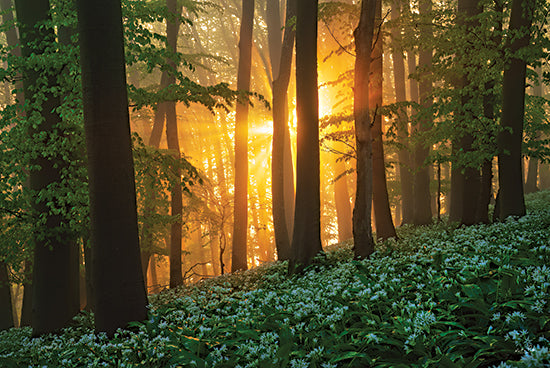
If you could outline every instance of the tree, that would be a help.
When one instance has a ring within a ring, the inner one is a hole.
[[[371,77],[369,89],[369,107],[374,108],[374,114],[372,130],[373,188],[373,203],[375,218],[377,238],[381,239],[396,238],[396,233],[392,218],[389,202],[386,178],[386,169],[384,157],[383,137],[382,128],[382,115],[378,110],[382,107],[383,101],[383,47],[381,31],[382,23],[382,6],[381,1],[377,1],[376,8],[375,23],[379,24],[379,30],[374,42],[371,69]]]
[[[287,92],[291,74],[292,55],[294,46],[295,30],[292,22],[296,14],[296,0],[287,0],[286,16],[283,40],[281,46],[280,59],[277,63],[277,51],[272,59],[273,81],[273,97],[272,101],[273,117],[272,177],[272,202],[273,219],[276,247],[279,260],[286,260],[290,258],[290,240],[292,232],[292,224],[291,220],[293,216],[293,205],[288,204],[294,202],[294,192],[292,158],[290,152],[290,136],[287,123],[288,119]],[[270,34],[281,30],[276,30],[277,24],[271,20],[268,24]],[[266,4],[278,3],[278,0],[268,0]],[[272,12],[278,11],[278,7],[275,8]],[[288,186],[292,189],[287,190]]]
[[[356,196],[353,214],[354,255],[364,259],[374,252],[374,241],[372,235],[371,219],[372,199],[372,145],[371,116],[369,108],[369,78],[372,60],[371,56],[375,18],[376,0],[362,0],[361,5],[360,21],[354,32],[356,51],[354,90],[354,107],[356,150],[357,157],[356,170],[357,175],[356,186]]]
[[[416,225],[423,225],[430,224],[432,220],[429,170],[426,162],[431,148],[421,139],[416,142],[414,149],[414,216],[413,223]],[[432,82],[428,75],[424,72],[420,77],[419,86],[419,94],[420,102],[423,108],[422,114],[417,115],[416,133],[420,135],[429,130],[432,122],[431,109],[432,102],[431,100]],[[427,70],[431,65],[433,52],[431,46],[419,51],[419,66]],[[421,15],[428,15],[432,9],[431,0],[419,0],[419,10]],[[431,25],[424,25],[421,30],[421,38],[430,40],[433,36]]]
[[[517,54],[530,43],[530,31],[534,9],[534,2],[525,2],[517,0],[512,0],[509,30],[514,36],[509,40],[508,47],[512,55],[508,61],[504,71],[503,82],[503,92],[501,126],[502,130],[498,136],[498,142],[499,152],[498,156],[499,190],[499,212],[496,216],[502,220],[509,216],[522,216],[526,214],[523,189],[522,150],[526,71],[526,61]]]
[[[126,327],[129,322],[144,320],[147,315],[147,300],[140,260],[134,176],[131,147],[125,68],[121,5],[120,1],[104,0],[77,0],[78,26],[79,26],[84,116],[88,161],[89,181],[93,280],[95,296],[95,323],[97,331],[104,331],[111,335],[119,328]]]
[[[235,156],[235,190],[234,213],[233,247],[232,256],[232,272],[247,269],[247,245],[248,223],[247,203],[248,201],[248,102],[244,101],[238,101],[236,107]],[[239,60],[237,82],[237,89],[243,91],[249,91],[250,87],[251,64],[252,38],[254,18],[254,0],[243,0],[242,5],[242,11],[239,46]]]
[[[297,6],[296,29],[296,69],[297,133],[296,194],[293,236],[291,246],[291,255],[289,267],[291,272],[298,272],[311,262],[312,258],[322,250],[320,235],[320,175],[318,101],[317,68],[317,28],[318,0],[299,0]]]
[[[73,287],[71,262],[75,261],[72,250],[76,245],[76,237],[70,228],[65,205],[60,198],[49,198],[48,190],[59,185],[63,180],[63,170],[68,164],[59,151],[52,154],[42,151],[37,154],[35,159],[31,162],[32,168],[29,173],[29,185],[34,197],[32,205],[36,223],[33,234],[34,252],[33,270],[32,323],[34,336],[57,331],[69,324],[72,318],[78,311],[73,308],[78,305],[78,295]],[[22,71],[24,94],[28,101],[26,115],[30,119],[34,120],[33,126],[28,129],[29,138],[39,146],[54,144],[55,140],[64,135],[61,118],[56,110],[60,105],[60,98],[54,91],[56,87],[58,70],[50,69],[46,62],[40,67],[27,64]],[[20,28],[21,53],[24,58],[39,57],[45,54],[47,45],[55,40],[53,29],[48,26],[50,5],[48,0],[39,0],[33,1],[17,0],[15,4],[17,17]]]
[[[399,164],[399,173],[401,194],[402,224],[412,223],[413,213],[413,191],[411,169],[411,157],[408,145],[409,132],[408,125],[408,117],[405,109],[399,109],[397,115],[397,131],[400,147],[398,152]],[[396,103],[401,103],[406,101],[405,70],[403,51],[400,42],[402,35],[402,27],[398,24],[393,27],[391,32],[392,40],[392,52],[394,83],[396,98]],[[398,21],[400,16],[400,6],[398,0],[392,1],[391,17],[392,21]]]
[[[174,222],[171,224],[170,241],[170,288],[174,288],[183,284],[182,271],[182,219],[183,203],[181,179],[173,184],[171,190],[171,213]],[[180,161],[181,155],[180,151],[176,107],[176,101],[168,101],[163,103],[166,116],[166,135],[168,147],[174,157],[176,164]],[[167,47],[174,55],[177,51],[177,41],[180,22],[178,21],[182,11],[182,4],[178,5],[176,0],[166,0],[167,8],[175,19],[167,20],[166,34],[167,32]],[[169,60],[168,64],[172,72],[168,74],[167,83],[169,85],[175,84],[176,80],[175,75],[177,71],[177,65],[173,60]],[[173,169],[175,178],[181,178],[181,169],[179,163]]]

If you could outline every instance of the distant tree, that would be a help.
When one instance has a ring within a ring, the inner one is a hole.
[[[171,225],[170,238],[170,288],[174,288],[183,284],[182,271],[182,226],[183,200],[181,179],[174,182],[171,189],[171,215],[174,221]],[[175,162],[179,162],[181,155],[179,144],[178,125],[176,110],[176,101],[167,101],[162,104],[166,115],[166,135],[168,147],[175,159]],[[167,9],[174,19],[167,19],[166,32],[167,36],[166,40],[168,49],[175,54],[177,51],[177,42],[180,23],[179,19],[182,11],[182,5],[175,0],[166,0]],[[173,60],[169,60],[168,64],[172,72],[168,74],[167,83],[169,85],[175,84],[176,80],[175,76],[178,66]],[[175,178],[181,178],[181,169],[179,165],[173,167]]]
[[[426,141],[421,139],[416,142],[414,149],[414,216],[413,223],[416,225],[426,225],[432,222],[430,182],[429,170],[427,160],[429,155],[430,149]],[[422,114],[418,114],[415,129],[417,134],[421,135],[430,129],[432,123],[431,104],[432,80],[426,74],[431,65],[433,51],[431,47],[419,50],[419,66],[425,70],[420,77],[419,84],[419,97],[421,105],[423,109]],[[432,5],[431,0],[419,0],[419,10],[421,15],[429,15],[432,9]],[[433,31],[430,25],[424,25],[421,29],[421,38],[427,40],[433,38]]]
[[[34,336],[58,331],[69,324],[72,318],[78,311],[73,308],[78,305],[79,297],[72,285],[71,279],[73,275],[71,263],[75,261],[72,250],[76,245],[76,236],[70,229],[68,216],[61,198],[48,198],[47,190],[58,185],[63,181],[62,171],[68,164],[60,152],[50,153],[42,152],[31,162],[32,168],[29,173],[29,185],[34,197],[32,205],[36,222],[33,235],[34,251],[33,271],[32,324]],[[26,64],[22,71],[24,92],[27,102],[26,116],[34,121],[28,132],[30,139],[37,142],[41,141],[47,147],[64,134],[60,116],[56,110],[60,105],[60,97],[53,92],[56,88],[58,71],[43,63],[39,66]],[[50,5],[48,0],[39,0],[35,1],[17,0],[15,4],[22,48],[21,53],[24,58],[35,57],[44,54],[49,43],[55,43],[55,35],[53,29],[46,24],[49,20]]]
[[[369,107],[369,79],[372,60],[371,56],[375,19],[375,13],[377,0],[362,0],[361,5],[360,21],[354,32],[356,51],[354,95],[354,108],[357,163],[356,170],[357,174],[355,207],[353,213],[354,253],[356,257],[365,258],[374,252],[374,241],[372,235],[371,219],[372,201],[372,135],[371,126],[372,122]]]
[[[378,30],[374,41],[371,68],[369,92],[369,107],[374,113],[372,131],[373,140],[372,143],[373,165],[373,203],[376,227],[376,232],[377,238],[382,239],[395,238],[396,234],[389,203],[389,201],[386,178],[386,168],[384,154],[382,123],[382,115],[380,111],[383,104],[383,38],[381,30],[383,21],[382,16],[382,5],[381,1],[377,1],[376,7],[375,24],[378,25]]]
[[[499,212],[495,216],[502,220],[509,216],[522,216],[526,213],[523,189],[522,151],[525,92],[526,70],[526,61],[518,53],[530,44],[530,32],[534,11],[535,2],[528,2],[512,0],[509,30],[513,36],[508,42],[508,49],[512,56],[505,67],[503,79],[503,95],[501,124],[502,130],[498,137],[499,152],[498,156],[499,190]]]
[[[413,190],[411,170],[411,155],[409,149],[409,140],[408,117],[405,108],[400,108],[397,114],[397,133],[400,146],[398,153],[399,165],[399,173],[401,196],[402,224],[411,223],[413,216]],[[399,0],[392,1],[391,16],[391,20],[399,22],[391,29],[392,43],[392,54],[394,82],[394,86],[396,98],[396,103],[402,103],[407,100],[406,93],[405,70],[405,66],[402,46],[400,45],[402,37],[402,28],[399,23],[400,17],[400,4]]]
[[[291,246],[291,255],[289,267],[291,272],[298,272],[308,265],[316,254],[322,251],[320,235],[320,174],[318,100],[317,45],[318,0],[299,0],[297,6],[296,29],[296,72],[297,132],[296,197],[293,236]]]
[[[84,114],[88,160],[89,179],[93,280],[95,296],[95,318],[96,330],[113,334],[117,328],[126,327],[129,322],[144,320],[147,315],[147,301],[140,260],[134,176],[131,147],[125,68],[121,5],[120,1],[106,0],[77,0],[77,6],[80,44]]]
[[[10,288],[10,281],[8,276],[8,272],[6,264],[2,261],[0,261],[0,331],[8,329],[14,326],[13,316],[12,303]]]
[[[234,213],[234,221],[232,259],[232,272],[247,269],[248,201],[248,102],[244,101],[238,101],[236,107],[235,156],[235,190]],[[253,22],[254,24],[254,0],[242,0],[242,11],[239,46],[239,59],[237,81],[237,89],[243,91],[249,91],[250,87],[251,65]]]
[[[272,204],[274,231],[276,247],[279,260],[286,260],[290,258],[290,240],[292,232],[292,228],[294,193],[292,157],[289,153],[290,149],[290,136],[288,126],[288,111],[287,92],[291,74],[292,57],[294,48],[295,30],[293,22],[296,15],[296,0],[287,0],[284,32],[282,44],[280,40],[280,24],[272,20],[268,24],[270,34],[274,33],[279,35],[271,42],[275,43],[278,38],[281,49],[278,53],[274,50],[272,59],[273,81],[273,97],[272,101],[273,117],[272,177]],[[268,4],[278,3],[278,0],[268,0],[267,3],[270,7],[267,15],[270,20],[272,16],[271,12],[276,12],[280,8]],[[278,49],[275,45],[272,49]],[[278,54],[280,59],[276,60]],[[286,190],[290,186],[291,190]]]

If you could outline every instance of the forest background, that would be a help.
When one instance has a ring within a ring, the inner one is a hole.
[[[273,219],[276,204],[285,208],[285,223],[291,235],[293,226],[294,170],[297,122],[294,72],[289,75],[287,105],[289,132],[283,155],[285,184],[286,202],[274,204],[272,193],[272,140],[274,115],[274,87],[280,75],[284,35],[294,28],[292,13],[285,24],[286,4],[268,0],[252,2],[254,25],[252,33],[249,94],[238,90],[239,47],[242,6],[238,1],[191,2],[123,1],[123,11],[128,89],[131,111],[142,262],[149,293],[278,259]],[[496,141],[503,128],[500,120],[504,71],[512,58],[528,64],[522,156],[526,192],[549,187],[547,102],[545,95],[547,2],[533,2],[528,10],[532,25],[515,30],[509,27],[513,1],[449,2],[434,4],[419,2],[377,3],[373,56],[371,85],[378,83],[379,100],[371,101],[374,142],[383,143],[376,179],[385,179],[382,190],[374,188],[375,225],[379,239],[386,238],[394,224],[428,224],[444,216],[467,225],[490,220],[489,202],[497,192],[499,176],[495,156],[503,153]],[[74,308],[86,308],[92,290],[86,287],[85,252],[89,236],[87,179],[83,129],[75,11],[71,1],[50,1],[42,26],[52,32],[48,42],[28,40],[41,53],[23,54],[11,2],[2,1],[2,75],[1,195],[2,235],[0,239],[1,279],[13,297],[13,319],[27,325],[31,320],[24,302],[31,280],[33,236],[43,231],[46,236],[69,238],[78,246],[80,285],[80,304]],[[319,113],[321,120],[320,184],[320,238],[323,246],[353,238],[352,211],[356,185],[353,113],[353,86],[355,54],[353,33],[359,20],[359,4],[353,1],[320,3],[318,30]],[[234,251],[236,179],[236,150],[236,107],[250,103],[245,143],[248,162],[244,253]],[[38,191],[28,182],[39,158],[61,158],[58,167],[62,180]],[[55,109],[62,127],[46,138],[30,111],[42,111],[34,105],[53,100],[52,95],[60,102]],[[36,201],[46,204],[46,212],[68,219],[63,228],[54,230],[47,223],[48,216],[37,213]],[[35,86],[21,87],[21,70],[39,71]],[[387,215],[376,214],[377,202],[390,209],[391,218]],[[513,41],[527,38],[527,44],[513,51]],[[472,210],[462,204],[485,204]],[[29,140],[28,129],[38,130]],[[418,177],[424,175],[423,193]],[[515,193],[522,198],[523,187]],[[479,190],[467,184],[478,183]]]

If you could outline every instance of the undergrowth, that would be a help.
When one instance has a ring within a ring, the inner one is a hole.
[[[350,243],[331,248],[300,276],[288,277],[285,262],[272,263],[247,272],[224,276],[150,297],[149,320],[133,324],[133,332],[120,330],[112,339],[93,332],[93,316],[83,314],[77,318],[77,326],[66,329],[63,334],[32,339],[30,328],[13,329],[0,333],[0,367],[291,367],[550,367],[550,266],[550,191],[527,196],[529,212],[525,217],[500,223],[462,228],[444,223],[422,228],[404,227],[399,230],[400,241],[391,240],[378,245],[377,251],[369,260],[353,261]]]

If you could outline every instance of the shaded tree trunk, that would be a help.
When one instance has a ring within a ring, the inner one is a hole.
[[[426,161],[431,149],[418,140],[414,150],[414,218],[413,223],[416,225],[424,225],[432,223],[430,184],[429,170]],[[431,99],[432,83],[429,77],[422,75],[419,84],[419,98],[423,108],[427,110],[431,109],[432,104]],[[432,58],[432,49],[419,50],[419,67],[430,67]],[[422,133],[430,129],[432,122],[432,117],[427,114],[419,120],[416,127],[417,132]],[[421,14],[428,14],[431,10],[431,0],[419,0],[419,9]],[[429,25],[421,28],[421,37],[428,39],[434,36]]]
[[[244,102],[238,102],[236,106],[235,157],[235,179],[234,224],[232,244],[233,244],[232,255],[232,272],[247,269],[247,249],[248,215],[247,211],[248,203],[248,110],[248,103]],[[242,11],[239,46],[239,58],[237,82],[237,90],[250,91],[252,39],[254,18],[254,0],[242,0]]]
[[[183,284],[182,269],[182,220],[183,204],[181,180],[181,169],[178,162],[172,169],[175,177],[175,181],[171,189],[171,216],[176,220],[171,224],[170,233],[170,271],[170,288],[174,288]],[[181,155],[180,151],[176,108],[176,101],[168,101],[163,103],[166,116],[166,135],[168,148],[176,161],[180,161]],[[167,20],[167,46],[173,53],[177,53],[177,42],[180,23],[177,19],[181,14],[182,10],[182,3],[178,4],[177,0],[167,0],[166,3],[169,12],[173,14],[176,18],[172,20]],[[174,73],[168,73],[167,84],[171,85],[176,83],[175,73],[178,67],[172,59],[167,62]]]
[[[373,40],[376,4],[377,0],[363,0],[361,4],[360,22],[354,32],[356,52],[354,89],[354,109],[356,148],[357,155],[356,172],[357,176],[356,183],[356,196],[353,213],[354,254],[358,258],[365,258],[374,252],[374,241],[372,235],[371,219],[372,205],[372,143],[371,120],[369,106],[369,77],[371,65],[371,51]]]
[[[291,74],[291,68],[295,34],[294,27],[290,26],[285,27],[282,44],[280,42],[280,24],[278,30],[273,29],[277,22],[267,23],[270,34],[275,33],[279,36],[274,39],[279,41],[281,51],[277,52],[272,56],[273,74],[274,78],[272,92],[273,90],[273,136],[272,159],[272,207],[276,249],[279,260],[286,260],[290,258],[290,240],[292,236],[292,221],[294,208],[287,203],[294,202],[294,193],[292,156],[286,152],[290,150],[290,136],[288,126],[288,111],[287,92]],[[296,0],[287,0],[286,17],[287,22],[294,18],[296,14]],[[275,0],[269,0],[268,4],[279,1]],[[276,61],[278,54],[281,60]],[[271,12],[278,11],[278,7]]]
[[[10,281],[8,276],[7,267],[4,262],[0,262],[0,331],[9,329],[14,326],[13,314],[12,301],[10,289]]]
[[[371,77],[369,89],[369,104],[374,111],[374,123],[372,127],[373,185],[373,205],[375,217],[376,229],[376,234],[378,239],[396,238],[395,228],[393,222],[390,208],[387,188],[383,141],[382,122],[382,115],[379,111],[383,104],[383,36],[379,33],[376,38],[372,55],[371,73]],[[377,1],[376,10],[375,23],[381,34],[382,20],[382,6],[381,1]]]
[[[322,251],[320,235],[320,170],[318,101],[317,46],[317,26],[318,0],[299,0],[297,6],[296,29],[296,90],[297,112],[297,163],[296,168],[297,174],[296,197],[293,236],[291,246],[291,255],[289,268],[291,272],[300,272],[304,266],[308,265],[316,254]]]
[[[33,240],[34,244],[32,325],[34,336],[55,332],[68,325],[75,314],[74,306],[78,304],[78,296],[73,287],[71,262],[75,262],[71,248],[76,247],[75,235],[70,233],[69,219],[61,214],[54,214],[53,210],[62,208],[62,204],[55,200],[52,204],[41,198],[41,192],[62,181],[61,169],[67,165],[63,157],[48,157],[39,154],[30,164],[37,168],[29,171],[29,186],[35,198],[32,204],[34,215],[41,218],[35,226]],[[58,125],[62,120],[55,110],[60,104],[60,98],[47,91],[42,101],[34,101],[35,89],[45,90],[56,85],[57,70],[29,67],[22,70],[24,91],[27,99],[31,101],[30,108],[26,112],[27,116],[41,121],[36,127],[28,129],[30,137],[47,136],[45,144],[51,139],[50,134],[59,129],[64,134]],[[47,0],[35,1],[31,4],[23,0],[16,0],[15,5],[21,34],[22,56],[28,58],[33,54],[45,53],[47,44],[55,42],[55,35],[52,29],[37,25],[49,19],[49,4]]]
[[[120,1],[106,0],[77,0],[80,42],[80,59],[82,74],[84,118],[87,145],[90,200],[91,242],[93,250],[92,272],[95,295],[95,329],[111,335],[119,328],[125,328],[130,321],[141,321],[147,318],[147,302],[146,291],[141,270],[133,162],[132,157],[125,69],[121,6]],[[97,22],[98,13],[103,16],[102,22]]]
[[[502,220],[509,216],[522,216],[526,213],[523,190],[522,152],[524,109],[526,70],[526,62],[513,56],[505,68],[503,80],[503,98],[501,124],[502,130],[499,134],[498,139],[499,154],[498,159],[500,212],[497,217]],[[533,9],[534,4],[517,0],[513,0],[509,29],[513,31],[525,31],[531,28]],[[530,37],[528,31],[509,42],[509,49],[512,54],[529,45]]]
[[[408,117],[406,112],[403,108],[397,116],[397,129],[398,139],[401,146],[398,151],[399,167],[398,166],[400,180],[402,224],[412,223],[413,213],[413,192],[411,168],[411,161],[408,138]],[[396,102],[397,103],[406,101],[405,70],[403,52],[399,45],[402,35],[402,31],[401,27],[394,27],[391,32],[392,38],[392,54],[394,77],[394,83]],[[394,20],[399,19],[400,9],[398,1],[392,1],[391,19]]]

